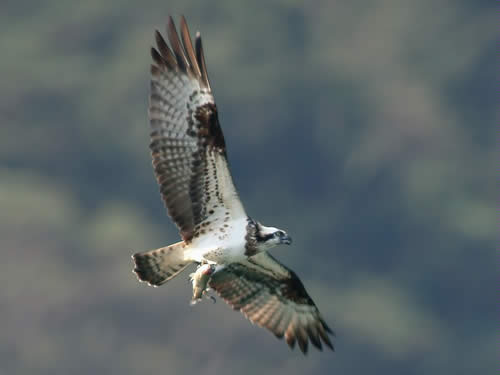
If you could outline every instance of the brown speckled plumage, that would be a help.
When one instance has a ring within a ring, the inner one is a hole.
[[[257,233],[258,229],[257,227],[257,223],[249,217],[247,219],[247,224],[246,231],[247,233],[245,237],[246,242],[245,249],[245,255],[248,256],[252,256],[256,254],[257,252]]]
[[[286,342],[292,349],[297,342],[302,353],[307,353],[309,340],[317,349],[322,350],[322,342],[333,351],[333,345],[328,335],[333,333],[321,316],[315,304],[306,291],[302,283],[295,273],[280,263],[266,252],[262,252],[244,262],[230,264],[220,271],[214,274],[208,284],[234,309],[240,311],[252,322],[266,328],[272,332],[279,338],[285,337]]]
[[[170,16],[167,28],[168,44],[159,32],[155,32],[156,48],[151,49],[152,56],[149,112],[152,162],[161,193],[169,215],[178,227],[183,241],[163,248],[133,255],[135,266],[134,271],[140,280],[154,286],[161,285],[178,274],[192,262],[203,264],[192,276],[193,298],[196,302],[205,294],[207,283],[233,308],[240,311],[255,324],[266,328],[280,338],[284,337],[292,349],[297,342],[303,354],[307,352],[309,342],[321,351],[323,344],[334,350],[328,334],[334,334],[327,325],[296,274],[271,257],[266,250],[282,243],[291,244],[291,238],[277,228],[264,226],[248,217],[236,192],[227,162],[226,146],[208,76],[200,36],[198,32],[193,46],[185,19],[181,18],[179,34]]]
[[[188,242],[195,237],[201,223],[224,207],[225,200],[234,198],[223,195],[235,191],[227,165],[225,140],[219,123],[216,105],[210,87],[204,59],[201,37],[197,35],[194,50],[185,19],[181,18],[180,32],[182,43],[171,17],[167,29],[168,38],[171,48],[167,44],[159,32],[155,33],[157,48],[152,48],[151,52],[154,63],[151,69],[151,90],[149,112],[151,128],[151,149],[154,169],[163,199],[170,215],[179,228],[183,240]],[[221,165],[226,165],[226,170],[221,170]],[[222,191],[222,184],[226,189]]]

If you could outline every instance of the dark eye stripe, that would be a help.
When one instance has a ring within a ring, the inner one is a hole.
[[[259,242],[265,242],[273,238],[274,237],[274,233],[261,236],[259,232],[256,237],[256,240]]]

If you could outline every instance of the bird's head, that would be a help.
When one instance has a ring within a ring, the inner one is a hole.
[[[291,245],[292,241],[291,237],[284,231],[280,229],[272,227],[267,227],[257,222],[256,231],[256,236],[257,248],[261,251],[265,251],[282,244]]]

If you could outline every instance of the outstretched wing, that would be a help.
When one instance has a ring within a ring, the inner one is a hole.
[[[195,49],[193,47],[185,18],[181,18],[181,42],[173,21],[170,16],[167,29],[170,48],[157,30],[156,32],[157,49],[152,48],[151,52],[154,63],[151,67],[151,87],[149,113],[151,129],[151,148],[154,168],[161,193],[169,214],[179,228],[182,238],[186,241],[191,240],[201,228],[201,224],[210,217],[247,217],[235,189],[227,163],[225,142],[218,118],[216,105],[211,90],[207,74],[200,34],[196,34]]]
[[[302,283],[294,272],[284,266],[266,252],[262,252],[241,263],[232,263],[213,275],[209,284],[233,309],[241,311],[250,321],[271,331],[279,338],[284,337],[292,349],[297,341],[302,353],[307,353],[309,339],[317,349],[322,350],[322,342],[333,350],[333,346],[328,335],[333,333],[323,319],[314,303],[307,293]]]

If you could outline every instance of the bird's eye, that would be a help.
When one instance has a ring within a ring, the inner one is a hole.
[[[281,237],[280,238],[284,236],[284,232],[280,231],[276,232],[277,237]]]

